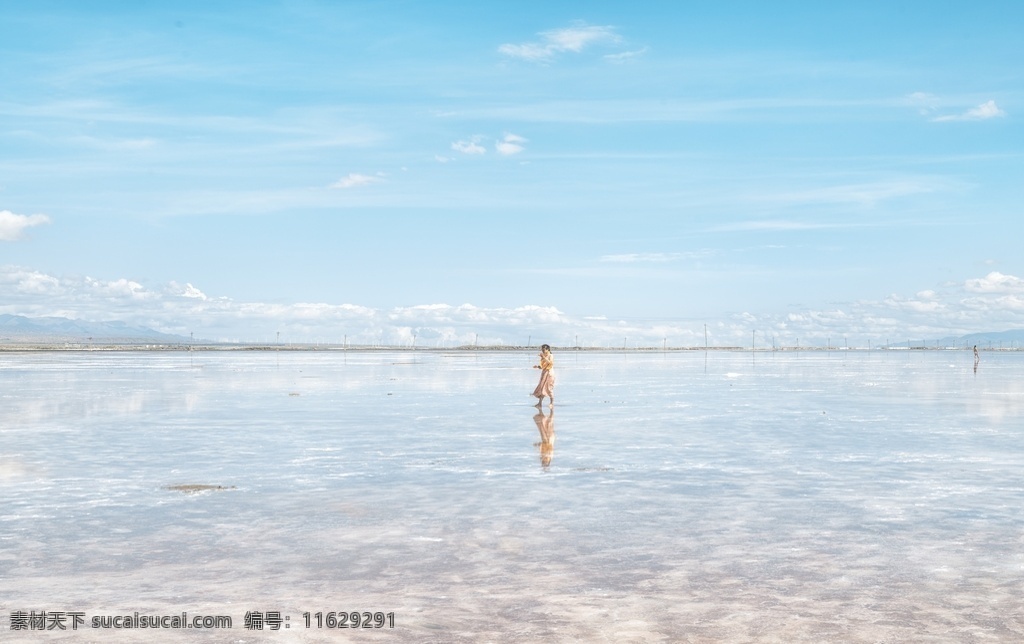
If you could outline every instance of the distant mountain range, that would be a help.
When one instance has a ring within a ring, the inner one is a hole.
[[[1024,346],[1024,328],[999,332],[983,332],[970,334],[953,338],[943,338],[936,341],[945,346],[972,346],[976,345],[980,348],[1008,348]]]
[[[91,340],[95,342],[189,342],[189,337],[163,333],[147,327],[133,326],[121,321],[94,322],[57,317],[40,317],[32,318],[16,315],[0,314],[0,342],[81,342]]]

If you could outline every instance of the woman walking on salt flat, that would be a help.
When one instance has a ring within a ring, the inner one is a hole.
[[[543,344],[539,356],[539,364],[533,367],[541,370],[541,376],[539,382],[532,395],[538,398],[537,408],[541,406],[545,396],[549,398],[549,406],[553,407],[554,400],[553,395],[553,390],[555,382],[553,372],[553,358],[548,344]]]

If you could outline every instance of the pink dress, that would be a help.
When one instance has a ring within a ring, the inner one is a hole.
[[[553,359],[550,354],[547,355],[541,354],[540,358],[541,376],[538,384],[532,395],[540,399],[544,397],[552,398],[555,381],[553,370]]]

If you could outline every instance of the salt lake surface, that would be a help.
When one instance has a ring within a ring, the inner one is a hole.
[[[335,641],[442,642],[1024,642],[1024,354],[985,352],[976,370],[969,351],[752,353],[748,352],[556,353],[557,406],[538,412],[529,396],[537,376],[533,352],[101,352],[0,353],[0,641],[140,642],[140,632],[88,629],[92,617],[112,615],[229,615],[232,630],[148,630],[146,641],[252,642]],[[394,628],[347,630],[305,627],[303,612],[360,611],[394,613]],[[82,612],[86,623],[75,632],[10,630],[15,611]],[[246,611],[280,612],[289,629],[256,631],[243,628]]]

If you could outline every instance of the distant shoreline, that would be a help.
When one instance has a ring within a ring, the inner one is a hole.
[[[366,353],[401,352],[417,353],[482,352],[535,352],[540,347],[506,345],[431,347],[313,344],[300,343],[286,344],[246,343],[163,343],[75,342],[9,342],[0,342],[0,353],[35,352],[69,353],[74,352],[271,352],[343,352]],[[552,352],[659,353],[698,352],[711,351],[771,353],[786,352],[831,352],[864,353],[900,351],[953,351],[970,352],[973,347],[897,346],[882,346],[860,347],[781,346],[773,347],[709,346],[671,347],[664,346],[632,347],[552,347]],[[1024,347],[979,347],[979,352],[1024,352]]]

